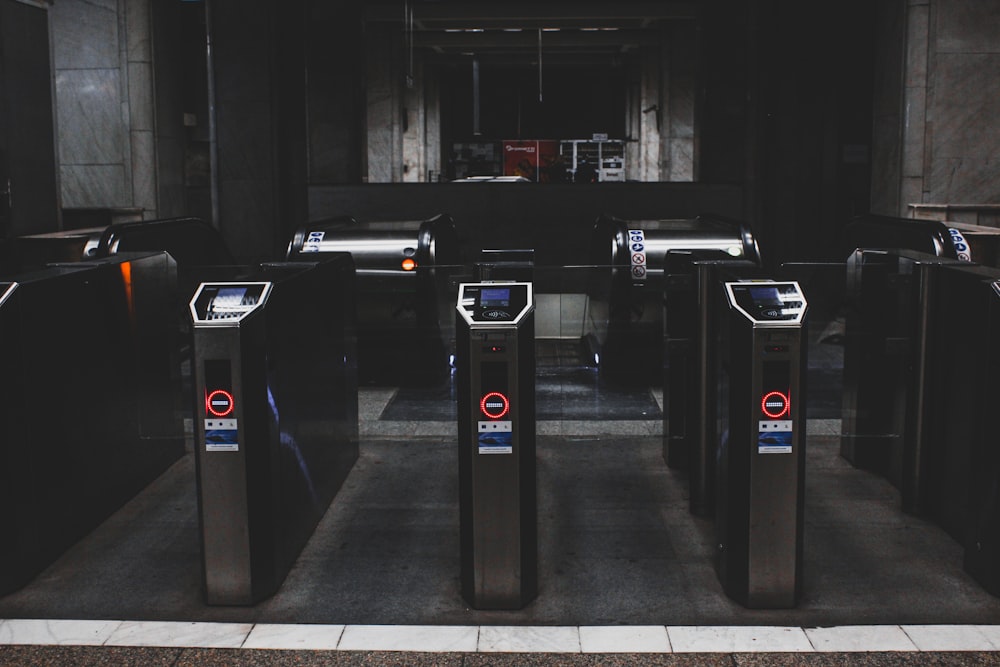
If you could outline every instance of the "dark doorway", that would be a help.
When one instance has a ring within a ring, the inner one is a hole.
[[[0,238],[59,230],[61,226],[59,214],[59,197],[57,188],[48,9],[14,0],[0,0],[0,194]]]

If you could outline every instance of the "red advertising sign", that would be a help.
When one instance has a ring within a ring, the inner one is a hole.
[[[554,140],[503,140],[502,145],[504,176],[520,176],[536,182],[548,182],[556,179],[551,176],[554,169],[558,169],[560,165],[559,142]]]

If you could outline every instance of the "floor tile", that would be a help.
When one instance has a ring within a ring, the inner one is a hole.
[[[584,626],[579,628],[581,650],[585,653],[650,653],[669,652],[671,648],[667,632],[665,626]]]
[[[142,646],[220,648],[239,648],[244,642],[252,629],[252,624],[231,623],[169,622],[125,621],[108,638],[107,644],[119,646]]]
[[[997,649],[985,634],[978,626],[966,625],[903,625],[902,628],[920,651],[988,651]]]
[[[577,627],[501,626],[482,626],[480,630],[478,648],[479,652],[505,652],[576,653],[580,652],[580,636]]]
[[[760,626],[669,626],[667,630],[674,653],[689,652],[785,652],[814,651],[812,645],[801,628]]]
[[[365,651],[475,652],[477,646],[478,632],[477,626],[411,626],[349,625],[345,628],[338,647],[340,650]]]
[[[815,649],[824,652],[855,652],[914,651],[918,649],[907,635],[898,625],[876,625],[874,626],[845,626],[814,628],[806,628],[805,633]]]
[[[120,625],[121,621],[53,620],[12,619],[0,621],[0,644],[16,645],[21,644],[80,645],[102,645]]]
[[[336,649],[343,633],[345,625],[338,625],[257,624],[253,628],[244,643],[242,648],[266,649],[311,650],[331,650]]]

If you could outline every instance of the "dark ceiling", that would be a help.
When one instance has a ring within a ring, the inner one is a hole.
[[[537,61],[540,53],[547,64],[582,64],[598,62],[613,62],[642,45],[659,43],[662,29],[671,21],[694,22],[696,1],[554,2],[484,2],[453,0],[432,1],[395,0],[367,5],[365,17],[368,24],[397,24],[414,48],[426,50],[444,60],[472,56],[484,61],[523,64]]]

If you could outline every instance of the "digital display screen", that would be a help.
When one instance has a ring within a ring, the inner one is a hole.
[[[219,289],[216,299],[226,304],[234,304],[238,305],[244,298],[247,292],[247,287],[225,287]]]
[[[751,298],[756,305],[761,306],[766,306],[783,305],[777,287],[750,287],[749,291]]]
[[[480,305],[484,308],[507,307],[510,305],[510,288],[482,288],[480,296]]]

